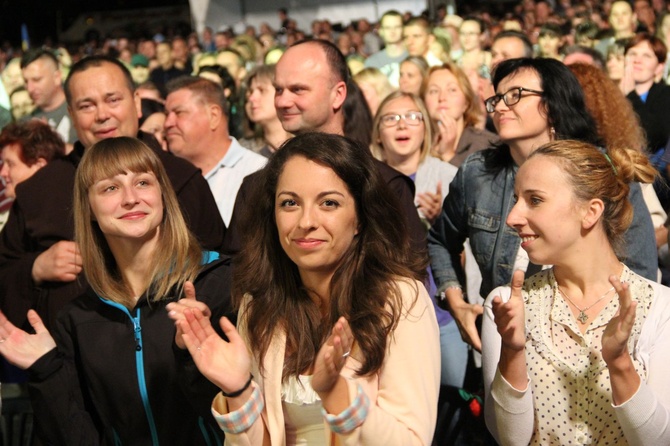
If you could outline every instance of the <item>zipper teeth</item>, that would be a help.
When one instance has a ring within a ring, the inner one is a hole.
[[[152,442],[155,446],[159,444],[157,432],[151,407],[149,403],[145,377],[142,344],[142,336],[140,320],[140,309],[138,308],[136,317],[131,316],[134,326],[135,339],[137,344],[135,353],[136,359],[136,365],[137,375],[140,391],[151,433],[152,438]]]
[[[140,309],[137,307],[137,316],[133,317],[129,310],[126,307],[115,302],[98,296],[104,303],[120,310],[129,317],[133,325],[134,338],[136,343],[135,352],[137,379],[140,392],[140,396],[142,401],[150,430],[153,445],[159,445],[157,430],[148,397],[144,368],[142,341],[142,330],[140,321],[141,315]]]

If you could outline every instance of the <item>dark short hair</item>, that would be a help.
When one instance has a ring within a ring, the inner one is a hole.
[[[472,21],[478,23],[478,24],[480,28],[480,33],[484,33],[487,29],[486,24],[483,20],[478,17],[473,15],[469,15],[469,16],[464,17],[462,22],[461,24],[467,21]]]
[[[505,38],[515,38],[519,40],[523,43],[524,51],[524,57],[530,58],[533,57],[533,45],[529,39],[524,33],[514,30],[506,30],[497,34],[493,39],[493,43],[500,39]]]
[[[22,69],[39,59],[47,59],[52,61],[57,68],[59,65],[59,61],[57,57],[53,51],[45,48],[38,48],[36,49],[32,49],[27,51],[21,58],[20,66]]]
[[[384,12],[379,20],[379,21],[380,26],[385,17],[397,17],[401,19],[402,21],[402,14],[398,11],[394,9],[393,9],[385,12]]]
[[[665,63],[667,56],[667,48],[664,42],[660,38],[648,33],[644,32],[635,34],[628,42],[625,47],[625,51],[624,54],[627,54],[630,49],[635,46],[643,42],[647,42],[650,46],[660,64]]]
[[[72,100],[70,84],[74,75],[94,67],[100,67],[107,63],[116,66],[124,76],[125,83],[131,93],[135,93],[135,85],[130,72],[124,64],[115,58],[103,55],[95,55],[93,56],[85,57],[72,65],[68,76],[64,84],[64,90],[67,102],[70,106]]]
[[[163,104],[155,100],[147,98],[141,98],[141,116],[139,120],[139,126],[141,127],[148,117],[156,113],[165,113],[165,108]]]
[[[414,16],[407,21],[404,25],[404,27],[415,26],[419,26],[423,28],[428,34],[432,33],[433,28],[430,22],[426,17],[422,16]]]
[[[226,98],[222,87],[210,80],[205,78],[194,76],[180,76],[168,82],[166,86],[168,95],[179,90],[185,89],[190,91],[195,95],[202,99],[205,103],[214,104],[220,106],[225,115],[228,111]]]
[[[18,123],[10,123],[4,128],[0,134],[0,150],[6,146],[15,144],[20,147],[19,153],[19,157],[26,165],[31,166],[35,164],[39,158],[43,158],[48,162],[57,157],[64,155],[65,149],[65,144],[60,135],[51,128],[48,124],[36,119],[32,119],[27,121]]]
[[[600,69],[604,69],[606,65],[606,61],[601,53],[593,48],[588,47],[580,45],[572,45],[565,48],[564,53],[565,56],[572,54],[584,54],[590,56],[593,60],[595,65]]]

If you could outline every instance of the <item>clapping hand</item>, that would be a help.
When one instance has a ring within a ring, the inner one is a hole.
[[[442,208],[442,183],[438,182],[435,193],[428,192],[420,193],[418,197],[419,208],[422,212],[425,218],[432,224],[433,224],[440,213]]]
[[[524,280],[524,272],[520,270],[516,270],[513,275],[511,286],[511,297],[507,302],[503,303],[500,296],[493,297],[492,308],[497,329],[502,339],[502,347],[514,351],[522,351],[525,347],[526,336],[525,329],[525,317],[524,304],[522,296],[522,288]]]
[[[433,150],[437,157],[446,162],[450,161],[454,156],[456,152],[457,126],[456,120],[447,114],[444,110],[440,110],[437,122],[437,131],[435,137],[435,141],[433,145]]]
[[[314,371],[311,384],[313,389],[320,395],[328,393],[332,390],[340,376],[340,373],[351,351],[354,340],[353,334],[347,320],[343,317],[340,317],[333,328],[331,334],[322,346],[317,355],[314,366]]]
[[[26,369],[33,365],[38,359],[56,347],[56,343],[44,325],[38,314],[33,310],[28,310],[28,320],[35,331],[35,334],[30,334],[16,327],[0,311],[0,353],[11,363],[22,369]]]
[[[620,282],[619,278],[613,275],[609,279],[618,294],[619,302],[619,311],[617,315],[610,320],[606,327],[602,337],[602,353],[603,359],[609,366],[621,359],[627,359],[629,356],[627,345],[635,321],[636,305],[638,303],[632,300],[628,284]]]
[[[182,336],[183,332],[178,321],[186,319],[184,313],[187,309],[199,309],[203,316],[209,318],[211,317],[211,312],[207,305],[196,300],[196,295],[195,288],[192,282],[188,281],[184,285],[184,291],[185,297],[175,302],[169,303],[166,307],[169,317],[174,320],[177,330],[175,340],[178,347],[182,349],[186,348]]]
[[[251,367],[251,356],[244,341],[232,323],[225,317],[221,318],[220,325],[229,342],[227,342],[218,335],[213,328],[209,318],[198,308],[186,308],[183,312],[183,317],[176,321],[177,325],[184,343],[201,373],[226,393],[233,393],[244,387],[249,379]]]

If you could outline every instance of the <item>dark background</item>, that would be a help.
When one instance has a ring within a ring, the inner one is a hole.
[[[41,45],[48,37],[55,41],[59,28],[64,31],[68,28],[81,13],[96,11],[119,10],[176,5],[188,5],[188,0],[84,0],[0,0],[0,42],[4,43],[8,41],[13,46],[19,46],[21,42],[20,26],[24,22],[28,27],[30,39],[33,46]]]

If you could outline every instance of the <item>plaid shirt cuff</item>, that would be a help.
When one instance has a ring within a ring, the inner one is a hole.
[[[264,408],[264,400],[261,394],[260,388],[256,383],[252,381],[252,386],[253,390],[250,398],[244,405],[237,410],[226,414],[219,414],[213,410],[213,415],[219,426],[225,433],[234,434],[238,434],[246,431],[251,427],[261,414]]]
[[[349,407],[336,416],[328,413],[322,408],[322,413],[331,431],[337,434],[348,434],[362,424],[365,420],[368,414],[370,403],[369,399],[359,383],[357,386],[357,393],[355,398]]]

